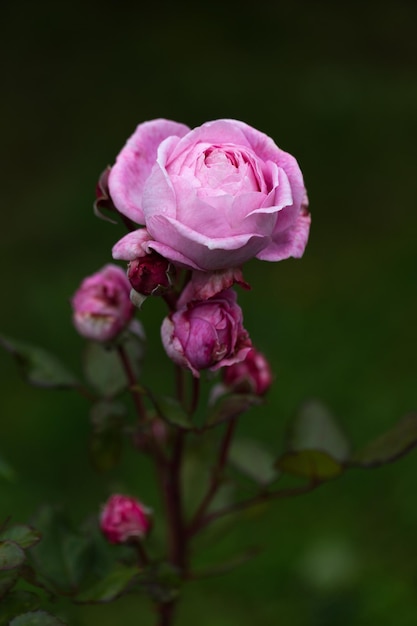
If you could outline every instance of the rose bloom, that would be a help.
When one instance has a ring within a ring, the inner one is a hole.
[[[84,279],[71,300],[73,311],[73,322],[77,330],[82,336],[95,341],[106,342],[115,338],[126,326],[133,316],[135,308],[130,299],[130,284],[124,271],[116,265],[108,264],[94,274]]]
[[[243,320],[241,308],[236,304],[236,295],[233,290],[228,289],[204,301],[186,301],[187,289],[180,298],[178,310],[164,319],[161,329],[162,342],[168,355],[176,364],[190,369],[195,377],[199,377],[199,370],[208,369],[214,371],[226,365],[230,365],[244,359],[251,346],[250,340],[247,332],[243,327]],[[186,300],[183,305],[181,300]]]
[[[109,499],[104,506],[100,515],[100,527],[103,533],[110,543],[124,543],[133,538],[137,538],[141,539],[149,532],[151,525],[150,510],[146,508],[143,504],[134,498],[118,494],[114,494]]]
[[[244,360],[222,370],[224,384],[237,392],[251,392],[257,395],[264,395],[271,385],[273,380],[272,372],[269,363],[263,354],[252,348],[247,354]]]
[[[163,119],[157,119],[139,125],[119,154],[108,179],[110,195],[117,209],[136,223],[147,227],[129,233],[114,246],[113,256],[118,259],[131,260],[153,250],[180,266],[206,271],[237,267],[253,257],[270,261],[302,256],[307,242],[310,224],[307,197],[302,174],[295,158],[279,148],[270,137],[242,122],[231,119],[223,119],[206,123],[192,130],[182,124]]]

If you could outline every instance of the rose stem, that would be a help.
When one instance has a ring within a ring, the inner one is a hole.
[[[226,464],[231,443],[236,426],[237,420],[236,418],[230,420],[225,431],[220,447],[216,466],[213,468],[210,486],[197,511],[188,529],[188,536],[190,537],[202,527],[202,523],[205,513],[213,498],[221,482],[224,469]]]
[[[311,492],[323,484],[326,481],[313,480],[313,481],[300,487],[288,488],[273,492],[263,492],[249,499],[236,503],[207,515],[203,518],[199,520],[198,524],[194,524],[190,531],[194,534],[216,520],[225,516],[245,509],[255,505],[275,499],[282,499],[296,496]]]
[[[195,412],[197,408],[199,399],[200,389],[200,379],[196,377],[193,376],[192,381],[192,391],[191,402],[189,411],[189,415],[192,416]]]
[[[130,390],[140,421],[145,421],[147,417],[146,413],[146,409],[143,403],[142,397],[139,391],[135,389],[136,382],[136,377],[133,370],[129,359],[124,347],[120,344],[117,348],[119,356],[121,360],[128,382],[129,382]]]

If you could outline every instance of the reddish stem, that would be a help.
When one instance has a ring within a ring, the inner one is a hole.
[[[202,526],[205,514],[217,490],[221,483],[223,473],[227,460],[231,443],[236,426],[237,420],[232,418],[228,423],[224,436],[221,443],[217,463],[212,473],[211,482],[209,488],[198,509],[188,529],[188,536],[190,537],[198,531]]]
[[[214,521],[228,515],[251,507],[262,502],[266,502],[271,500],[292,497],[308,493],[317,488],[325,482],[323,481],[314,481],[300,487],[288,488],[273,492],[262,492],[253,497],[243,501],[236,503],[207,515],[199,520],[197,525],[195,522],[189,532],[194,534],[207,526]]]
[[[142,395],[134,388],[137,382],[136,377],[125,349],[121,344],[117,348],[119,356],[121,360],[130,388],[130,392],[132,396],[136,409],[138,416],[141,421],[145,421],[147,417],[146,413],[146,409],[143,403]]]

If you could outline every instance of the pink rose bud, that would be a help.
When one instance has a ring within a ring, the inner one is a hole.
[[[127,275],[131,285],[135,291],[145,296],[154,295],[159,295],[171,286],[171,278],[174,272],[174,266],[166,259],[155,253],[151,253],[133,260],[129,263]]]
[[[77,330],[82,336],[95,341],[106,342],[115,338],[126,326],[133,316],[135,308],[130,299],[130,285],[124,271],[119,266],[108,264],[96,273],[84,279],[73,297],[71,302],[73,310],[73,322]]]
[[[263,354],[252,348],[247,354],[244,360],[223,369],[223,380],[226,386],[231,387],[236,392],[240,392],[245,393],[250,392],[259,395],[264,395],[271,385],[273,380],[272,372],[269,364]]]
[[[208,369],[214,371],[225,365],[231,365],[244,359],[251,347],[251,343],[247,331],[243,328],[241,308],[236,304],[236,295],[233,290],[228,289],[204,301],[191,301],[181,304],[182,296],[179,302],[179,309],[164,320],[161,330],[162,342],[169,357],[176,363],[191,370],[195,377],[199,377],[199,370]]]
[[[101,511],[100,518],[100,527],[102,532],[110,543],[119,544],[124,543],[134,538],[143,539],[149,531],[151,527],[151,511],[140,502],[134,498],[118,494],[114,494],[108,500]]]

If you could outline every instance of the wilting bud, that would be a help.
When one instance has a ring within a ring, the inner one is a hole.
[[[100,527],[102,532],[110,543],[121,544],[133,539],[143,539],[149,531],[151,527],[151,511],[140,502],[134,498],[118,494],[114,494],[109,499],[104,506],[100,515]]]
[[[171,286],[171,281],[175,271],[174,266],[168,260],[156,253],[152,253],[135,259],[129,263],[127,275],[131,286],[138,293],[145,296],[154,295],[158,295]]]
[[[77,330],[82,336],[95,341],[106,342],[116,337],[126,326],[133,316],[135,309],[130,300],[130,285],[123,270],[116,265],[108,264],[96,273],[84,279],[73,297],[71,302],[73,310],[73,322]]]
[[[247,331],[243,328],[241,308],[236,304],[236,295],[234,291],[228,289],[204,301],[190,301],[178,309],[164,320],[161,330],[162,342],[169,357],[177,364],[190,369],[195,377],[199,377],[199,370],[208,369],[214,371],[226,365],[230,365],[244,359],[251,346]]]
[[[264,395],[271,385],[273,380],[272,372],[269,364],[263,354],[252,348],[247,354],[244,360],[240,362],[224,368],[222,372],[223,376],[223,381],[226,386],[230,387],[236,392],[247,393],[249,392],[258,395]]]

